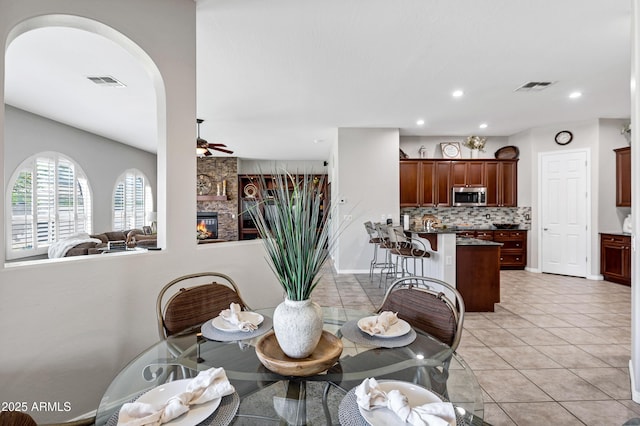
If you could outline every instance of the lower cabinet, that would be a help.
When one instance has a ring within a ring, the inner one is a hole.
[[[602,233],[600,238],[601,246],[601,257],[600,268],[605,280],[631,286],[631,237],[626,235]]]
[[[500,261],[501,269],[523,269],[526,267],[527,255],[527,232],[520,230],[495,230],[493,237],[493,241],[502,243],[503,245],[501,249]]]
[[[494,312],[494,304],[500,302],[500,268],[499,264],[500,246],[496,245],[456,245],[456,286],[463,298],[466,312]]]
[[[500,269],[525,269],[527,261],[527,230],[465,230],[457,232],[457,236],[466,237],[499,242],[503,244],[500,251]]]

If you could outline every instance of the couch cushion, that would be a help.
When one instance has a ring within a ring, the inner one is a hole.
[[[104,233],[109,241],[125,241],[126,239],[126,233],[122,231],[109,231],[111,232],[106,232]]]

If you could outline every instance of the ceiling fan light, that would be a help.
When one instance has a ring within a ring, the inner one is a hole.
[[[196,154],[199,156],[205,155],[208,150],[206,148],[198,147],[196,149]]]

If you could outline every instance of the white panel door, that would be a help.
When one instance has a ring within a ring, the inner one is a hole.
[[[588,230],[587,217],[587,155],[585,151],[568,153],[551,153],[542,155],[541,194],[542,258],[542,272],[582,277],[586,277],[587,271],[587,234]]]

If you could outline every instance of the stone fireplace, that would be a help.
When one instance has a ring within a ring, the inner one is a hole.
[[[197,232],[198,240],[205,240],[218,239],[218,212],[198,212],[197,215],[196,228]]]

